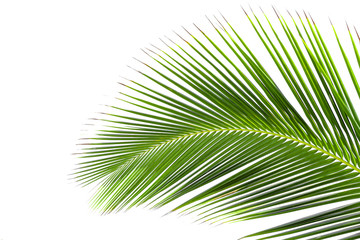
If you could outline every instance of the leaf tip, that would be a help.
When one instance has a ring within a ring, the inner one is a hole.
[[[333,24],[329,16],[328,18],[331,25],[332,27],[333,25]]]
[[[246,16],[248,16],[247,12],[245,10],[241,4],[241,7]]]
[[[222,13],[218,10],[219,13],[226,23],[228,23],[227,19],[226,19]]]
[[[355,29],[355,25],[354,27],[355,31],[360,42],[360,37],[358,33],[356,27]]]
[[[286,10],[290,17],[293,19],[293,16],[291,14],[289,10]]]
[[[272,7],[278,19],[280,19],[280,17],[277,11],[274,6],[273,4]]]

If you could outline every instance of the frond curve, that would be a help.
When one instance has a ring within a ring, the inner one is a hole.
[[[221,222],[232,222],[270,216],[332,203],[360,199],[360,140],[360,121],[352,99],[347,90],[330,52],[314,21],[305,14],[305,20],[298,15],[298,20],[291,16],[292,26],[276,11],[281,31],[277,30],[264,13],[264,23],[255,15],[246,15],[260,42],[282,78],[275,80],[235,29],[225,18],[209,20],[217,36],[213,38],[195,25],[200,34],[199,38],[185,29],[191,40],[179,35],[185,45],[176,43],[171,39],[167,42],[163,41],[168,50],[163,50],[155,46],[151,49],[143,50],[157,67],[138,60],[148,71],[136,70],[144,81],[131,80],[125,85],[127,92],[122,94],[121,100],[133,106],[129,108],[111,107],[112,111],[101,120],[107,123],[107,127],[85,143],[82,157],[87,160],[80,163],[75,176],[84,185],[101,182],[92,204],[106,213],[145,204],[155,208],[163,206],[204,187],[203,191],[183,201],[174,211],[185,213],[197,213],[200,221]],[[322,236],[335,236],[358,231],[360,226],[358,202],[340,209],[336,209],[251,235],[252,237],[268,234],[264,239],[298,233],[294,239],[306,238],[310,234]],[[352,83],[359,98],[360,90],[355,71],[333,27],[338,45]],[[356,60],[360,59],[354,39],[349,28],[350,37]],[[285,94],[280,89],[279,84],[286,84],[290,92]],[[296,104],[290,100],[289,95],[295,100]]]

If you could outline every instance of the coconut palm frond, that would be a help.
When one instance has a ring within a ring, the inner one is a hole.
[[[268,55],[282,79],[274,78],[266,68],[267,62],[257,55],[242,37],[245,33],[238,32],[223,16],[208,19],[216,34],[213,38],[195,25],[196,35],[184,28],[187,37],[180,36],[180,44],[168,38],[165,42],[166,51],[155,46],[144,51],[151,60],[153,64],[138,61],[146,67],[145,71],[138,71],[140,80],[129,80],[121,99],[128,107],[111,106],[111,110],[100,120],[108,125],[94,137],[87,140],[83,149],[83,160],[75,174],[78,181],[85,185],[100,183],[93,200],[93,206],[107,213],[145,204],[154,208],[159,208],[177,200],[182,202],[172,211],[197,214],[199,221],[222,223],[240,221],[277,215],[328,204],[360,199],[360,122],[354,102],[359,100],[360,88],[356,77],[358,66],[351,63],[354,56],[360,66],[357,36],[348,28],[354,55],[349,58],[333,26],[334,35],[347,71],[346,75],[338,70],[339,59],[334,59],[315,22],[307,15],[290,18],[291,24],[275,10],[278,21],[275,25],[264,13],[261,18],[254,14],[245,13],[259,40],[263,53]],[[310,236],[340,236],[346,233],[359,233],[360,203],[354,203],[311,216],[248,236],[264,239],[289,235],[289,239],[300,239]],[[349,85],[345,79],[351,84],[355,94],[349,94]],[[289,90],[285,95],[280,86],[286,86]]]
[[[268,235],[266,237],[262,237],[257,239],[269,239],[277,237],[282,237],[282,239],[302,239],[307,237],[311,237],[322,234],[320,239],[325,239],[333,237],[337,237],[347,233],[358,232],[354,235],[347,236],[345,239],[358,239],[360,227],[360,213],[359,211],[360,203],[353,203],[334,209],[333,209],[291,222],[247,236],[248,237],[252,237],[264,235]],[[287,236],[293,234],[291,237]]]

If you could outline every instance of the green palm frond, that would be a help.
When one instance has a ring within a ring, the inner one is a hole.
[[[179,35],[182,45],[171,40],[164,42],[167,51],[156,47],[144,50],[157,67],[138,61],[146,66],[147,71],[137,71],[142,81],[129,80],[121,100],[133,107],[123,108],[111,105],[111,111],[101,120],[107,126],[84,144],[83,155],[84,160],[75,173],[76,179],[83,184],[100,183],[93,200],[93,206],[107,213],[145,204],[155,209],[182,198],[182,203],[172,210],[182,213],[197,213],[199,221],[222,223],[239,221],[277,215],[328,204],[352,200],[350,204],[247,236],[262,239],[277,237],[289,239],[300,239],[315,235],[319,239],[353,233],[349,239],[357,239],[360,229],[360,121],[354,103],[343,79],[350,78],[356,97],[360,97],[360,89],[356,76],[356,68],[360,66],[360,57],[357,49],[358,37],[348,28],[352,47],[359,66],[352,65],[334,28],[335,37],[348,73],[341,72],[337,69],[338,59],[334,60],[327,45],[314,21],[304,13],[304,17],[291,18],[291,25],[275,11],[278,18],[277,29],[264,13],[262,21],[256,14],[246,15],[261,43],[265,54],[270,56],[282,79],[274,79],[266,69],[264,61],[254,53],[238,31],[221,15],[221,19],[209,20],[218,37],[211,37],[195,25],[199,32],[197,36],[184,29],[188,35],[187,39]],[[290,89],[287,97],[278,87],[284,83]]]

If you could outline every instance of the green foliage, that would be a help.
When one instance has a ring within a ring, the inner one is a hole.
[[[100,183],[92,204],[106,214],[144,204],[156,208],[163,206],[201,188],[200,192],[189,197],[173,210],[183,213],[197,213],[199,221],[218,222],[233,222],[270,216],[350,200],[360,200],[360,120],[342,79],[349,77],[358,95],[360,90],[353,68],[334,29],[335,37],[349,74],[340,74],[327,46],[314,21],[305,14],[305,18],[297,17],[289,26],[282,16],[278,15],[280,31],[275,29],[267,17],[262,22],[254,13],[250,16],[245,13],[264,47],[264,53],[268,53],[283,79],[275,81],[241,36],[226,19],[210,21],[222,42],[217,42],[199,29],[204,41],[188,32],[191,41],[179,36],[184,42],[184,46],[171,41],[172,47],[166,43],[168,50],[164,51],[158,48],[145,51],[159,66],[155,68],[145,63],[150,73],[138,71],[147,81],[132,81],[126,86],[132,93],[123,95],[124,101],[134,106],[125,109],[114,106],[102,121],[107,123],[107,128],[98,132],[97,136],[84,143],[83,154],[84,160],[75,173],[77,180],[83,184]],[[283,239],[301,239],[310,236],[322,239],[347,233],[356,233],[350,239],[356,239],[360,228],[360,204],[353,203],[251,235],[264,239],[279,237]],[[295,107],[276,85],[286,83],[299,107]],[[350,37],[356,58],[360,67],[360,58],[355,41],[349,28]]]

